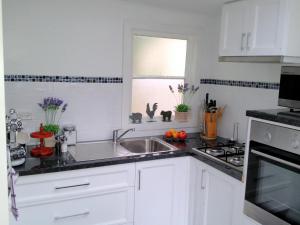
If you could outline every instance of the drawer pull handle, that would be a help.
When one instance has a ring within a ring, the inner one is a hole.
[[[58,186],[54,188],[57,190],[71,188],[79,187],[88,186],[90,185],[89,181],[88,183],[79,184],[75,185],[63,186]]]
[[[246,45],[247,51],[250,51],[250,48],[249,44],[251,36],[251,32],[248,32],[247,35],[247,41]]]
[[[87,210],[87,211],[82,212],[74,214],[63,216],[56,216],[55,215],[54,220],[59,220],[75,217],[82,216],[86,216],[90,214],[90,211]]]
[[[206,171],[205,169],[202,169],[201,174],[201,189],[204,190],[205,190],[206,186],[205,188],[204,181],[204,175]]]
[[[141,190],[141,170],[139,170],[138,173],[138,190]]]
[[[241,51],[244,51],[244,40],[246,36],[246,33],[242,33],[241,40]]]

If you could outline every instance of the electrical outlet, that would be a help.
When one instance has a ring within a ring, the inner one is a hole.
[[[32,120],[32,113],[30,112],[19,112],[18,114],[18,118],[22,120]]]

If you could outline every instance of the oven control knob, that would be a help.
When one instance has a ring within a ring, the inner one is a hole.
[[[293,140],[291,144],[292,148],[297,149],[299,148],[300,144],[300,142],[297,140]]]
[[[272,134],[270,132],[266,132],[264,135],[264,141],[268,143],[271,142],[272,138]]]

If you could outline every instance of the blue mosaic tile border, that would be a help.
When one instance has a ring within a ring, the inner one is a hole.
[[[72,76],[46,75],[5,75],[4,77],[6,82],[53,82],[74,83],[123,83],[123,78],[121,77],[90,77],[76,76]]]
[[[211,79],[201,79],[200,82],[202,84],[207,84],[220,85],[231,86],[242,87],[255,88],[266,89],[279,90],[280,84],[278,83],[264,82],[246,81],[227,80]]]

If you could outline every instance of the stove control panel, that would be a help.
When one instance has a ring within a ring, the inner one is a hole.
[[[264,134],[264,140],[266,143],[270,143],[272,140],[272,135],[270,131],[266,131]]]
[[[295,134],[292,138],[291,143],[292,148],[296,150],[299,149],[300,145],[300,139],[299,135]]]
[[[285,127],[267,123],[253,120],[251,126],[251,131],[250,138],[253,142],[254,141],[274,147],[280,149],[297,154],[300,154],[300,130],[293,129]]]

